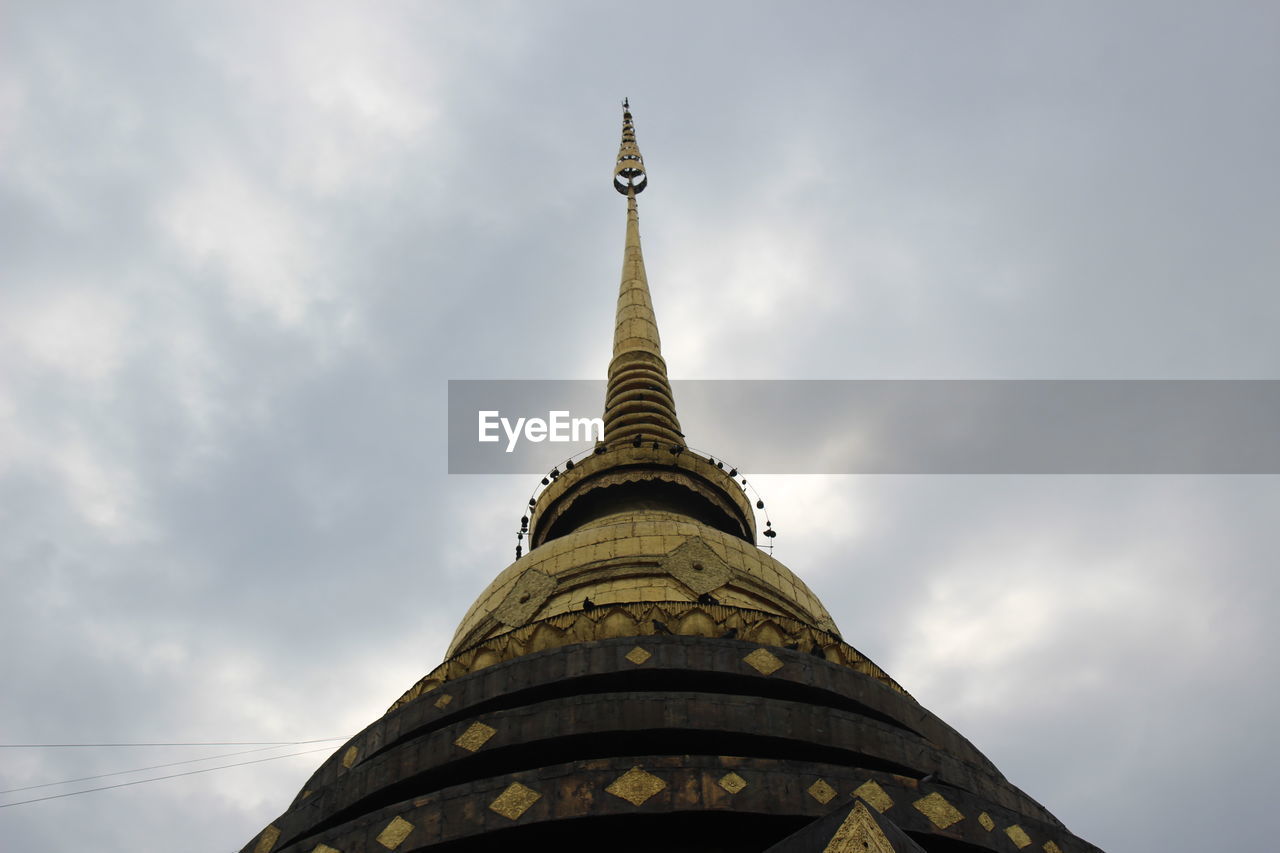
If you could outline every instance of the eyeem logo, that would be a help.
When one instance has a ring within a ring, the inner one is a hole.
[[[521,436],[531,442],[538,443],[543,441],[567,442],[604,441],[604,424],[602,418],[570,418],[570,412],[561,410],[550,411],[546,420],[539,418],[517,418],[513,424],[508,418],[502,417],[498,410],[480,410],[478,414],[478,440],[483,443],[499,442],[500,436],[497,431],[499,427],[506,433],[507,441],[505,452],[512,453]]]

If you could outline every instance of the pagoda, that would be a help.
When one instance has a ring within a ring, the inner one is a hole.
[[[849,645],[822,603],[793,572],[757,545],[757,509],[739,472],[687,446],[668,377],[641,249],[637,199],[649,182],[626,102],[613,184],[627,205],[622,273],[605,401],[603,442],[549,479],[520,521],[522,553],[493,580],[462,618],[443,662],[320,766],[285,812],[245,845],[242,853],[409,853],[413,851],[567,850],[819,853],[913,851],[1098,852],[1010,782],[966,739],[923,707],[873,662]]]

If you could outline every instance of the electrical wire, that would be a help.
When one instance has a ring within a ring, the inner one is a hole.
[[[112,747],[174,747],[197,746],[270,746],[303,745],[341,740],[346,738],[326,738],[320,739],[297,741],[263,742],[133,742],[107,743],[58,743],[36,744],[0,744],[0,748],[89,748]]]
[[[0,795],[18,792],[99,779],[157,769],[226,758],[278,749],[279,745],[260,747],[254,749],[214,755],[180,761],[166,763],[82,777],[3,790],[0,790]],[[298,745],[314,743],[322,741],[304,741],[300,742],[291,742],[287,745]],[[322,740],[344,740],[338,738]]]
[[[210,772],[218,770],[272,761],[292,757],[320,752],[329,751],[327,747],[276,756],[234,763],[220,766],[187,771],[179,773],[120,783],[41,797],[10,803],[0,804],[0,809],[94,792],[130,786]]]

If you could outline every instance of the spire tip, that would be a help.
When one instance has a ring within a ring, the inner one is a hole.
[[[623,119],[622,138],[613,179],[614,188],[620,193],[632,197],[644,190],[647,184],[647,177],[642,157],[635,139],[634,125],[629,108],[629,98],[624,98],[622,104],[624,111]]]

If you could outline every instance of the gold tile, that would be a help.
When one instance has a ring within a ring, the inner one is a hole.
[[[810,786],[807,791],[815,800],[824,805],[830,802],[833,798],[837,796],[837,791],[823,779],[820,778]]]
[[[639,665],[644,663],[652,657],[651,653],[639,646],[637,646],[625,655],[626,659],[634,664]]]
[[[767,676],[772,674],[782,667],[783,663],[774,655],[764,648],[758,648],[742,659],[763,675]]]
[[[994,828],[995,824],[993,820],[988,813],[982,811],[977,820],[984,830],[989,832]]]
[[[937,828],[946,828],[964,819],[964,815],[948,802],[941,794],[934,792],[914,802],[913,806],[928,818]]]
[[[866,801],[879,812],[883,813],[894,805],[894,801],[875,780],[867,780],[853,792],[853,795]]]
[[[473,723],[453,742],[458,746],[471,752],[475,752],[480,748],[496,733],[496,729],[478,721]]]
[[[400,817],[396,815],[376,837],[376,841],[390,850],[396,849],[414,829],[414,825]]]
[[[524,814],[542,796],[538,792],[518,782],[513,782],[496,798],[488,805],[491,810],[508,819],[514,821]]]
[[[531,567],[523,573],[505,596],[501,604],[494,609],[493,614],[498,621],[510,627],[518,627],[530,621],[555,590],[557,585],[556,579],[542,571]]]
[[[268,853],[274,846],[281,834],[281,830],[273,825],[270,825],[260,833],[258,842],[254,848],[254,853]]]
[[[837,829],[824,849],[822,853],[894,853],[894,846],[884,834],[873,815],[862,802],[858,802]]]
[[[439,709],[445,708],[454,698],[449,694],[443,694],[435,701],[434,705]]]
[[[636,806],[640,806],[649,799],[667,787],[667,783],[660,778],[643,770],[640,766],[635,766],[616,779],[606,788],[607,792],[627,801]]]
[[[312,849],[311,853],[340,853],[342,852],[323,843],[319,843]]]
[[[1006,828],[1005,832],[1011,840],[1019,849],[1027,847],[1031,844],[1031,840],[1027,833],[1020,826],[1015,824]]]
[[[1062,851],[1054,841],[1051,840],[1044,843],[1041,848],[1047,853],[1062,853]]]
[[[748,783],[737,774],[731,771],[720,778],[717,784],[731,794],[736,794],[745,788]]]
[[[342,765],[346,768],[350,768],[355,764],[359,754],[358,747],[352,746],[346,750],[342,759]]]

